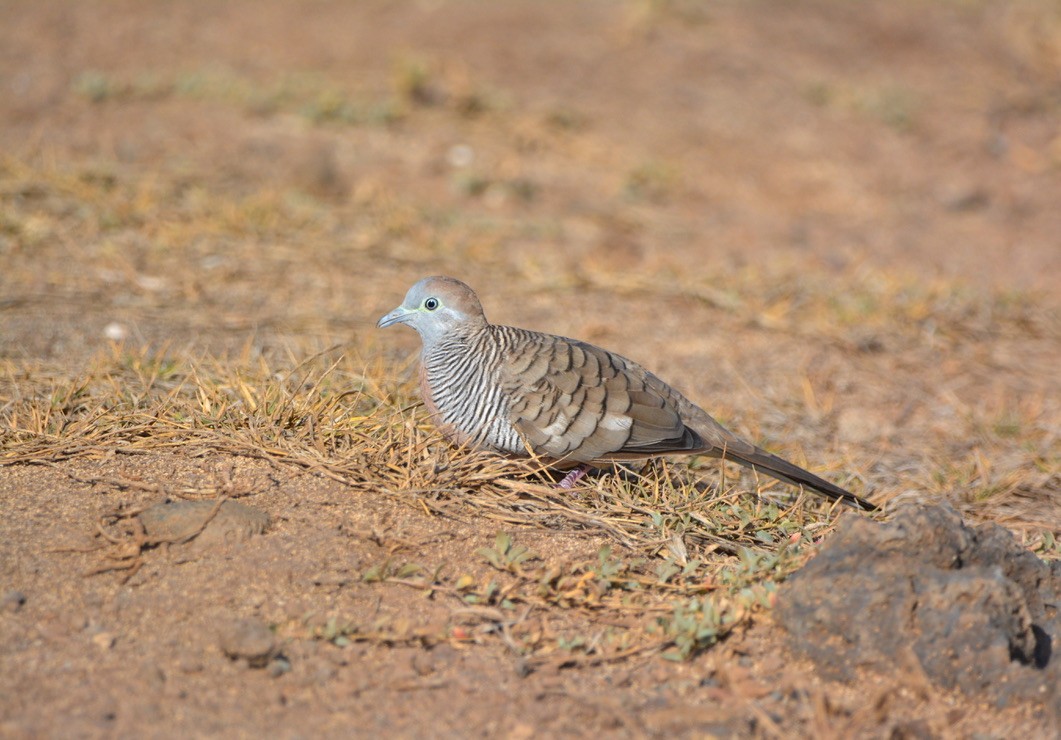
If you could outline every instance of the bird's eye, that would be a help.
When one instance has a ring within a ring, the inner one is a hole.
[[[437,309],[440,305],[438,299],[432,297],[425,300],[423,305],[425,309],[429,311],[433,311]]]

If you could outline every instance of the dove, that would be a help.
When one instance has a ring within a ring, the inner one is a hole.
[[[559,469],[573,468],[559,485],[570,488],[591,468],[670,455],[701,455],[730,460],[790,484],[811,489],[831,500],[868,510],[877,509],[872,503],[736,436],[680,392],[632,360],[583,341],[489,322],[475,292],[468,285],[452,277],[434,276],[421,279],[410,288],[401,305],[381,318],[376,325],[381,328],[404,323],[418,332],[422,343],[419,380],[423,401],[436,427],[453,443],[513,456],[537,456]]]

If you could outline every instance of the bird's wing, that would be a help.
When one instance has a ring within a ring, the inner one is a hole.
[[[649,457],[662,454],[696,451],[703,446],[699,436],[684,424],[671,389],[635,363],[593,345],[556,336],[521,331],[505,356],[501,376],[501,387],[509,401],[509,420],[535,453],[561,460],[584,463]]]

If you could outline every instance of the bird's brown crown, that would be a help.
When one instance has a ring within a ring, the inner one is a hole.
[[[424,298],[435,297],[444,305],[462,314],[469,319],[482,318],[485,322],[485,314],[481,304],[474,290],[462,281],[446,276],[432,276],[421,280],[416,286]]]

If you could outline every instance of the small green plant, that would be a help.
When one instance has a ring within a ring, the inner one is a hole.
[[[318,639],[332,643],[340,647],[345,647],[353,642],[349,637],[358,633],[360,628],[354,623],[332,616],[325,624],[318,627],[313,630],[313,636]]]
[[[1013,412],[1009,412],[997,419],[993,425],[993,431],[997,436],[1005,438],[1016,438],[1020,437],[1022,424],[1019,414]]]
[[[304,117],[315,123],[337,122],[350,124],[357,122],[360,116],[356,107],[345,95],[334,89],[323,89],[310,101],[302,108],[301,112]]]
[[[580,635],[576,635],[572,637],[560,636],[557,639],[557,646],[562,650],[572,652],[585,650],[587,643],[586,638]]]
[[[654,571],[659,584],[667,584],[677,577],[681,579],[686,579],[694,575],[701,568],[702,564],[701,560],[696,559],[688,561],[684,565],[678,562],[673,557],[668,559],[656,565]]]
[[[478,589],[473,582],[462,587],[462,581],[471,578],[467,576],[458,581],[457,589],[460,594],[460,598],[466,603],[472,605],[496,605],[509,610],[514,607],[514,601],[502,595],[501,588],[497,582],[492,580],[484,587]]]
[[[467,172],[456,172],[451,179],[453,189],[458,193],[467,197],[478,197],[484,194],[491,187],[492,183],[490,179],[479,174]]]
[[[612,558],[611,555],[612,550],[610,545],[603,545],[597,554],[598,562],[597,572],[602,580],[611,581],[615,579],[626,569],[621,560]]]
[[[396,61],[392,75],[392,82],[395,94],[401,99],[419,105],[429,105],[435,102],[436,95],[431,82],[431,71],[427,62],[417,57],[411,56],[403,56]]]
[[[668,163],[653,161],[636,167],[628,173],[624,188],[626,196],[633,200],[643,200],[653,202],[662,202],[674,193],[680,182],[680,173],[676,167]]]
[[[495,568],[516,574],[520,574],[520,567],[524,562],[537,557],[528,548],[515,544],[510,534],[502,532],[497,535],[493,548],[480,548],[477,552]]]
[[[414,563],[395,564],[391,558],[370,567],[363,572],[361,578],[364,583],[377,583],[384,582],[390,579],[406,579],[420,575],[425,571],[422,567]]]
[[[1054,532],[1047,530],[1043,530],[1031,548],[1032,551],[1042,558],[1053,559],[1061,559],[1061,541]]]
[[[750,583],[758,582],[774,573],[780,563],[780,554],[773,552],[764,552],[744,547],[739,550],[737,567],[724,569],[721,574],[722,584],[738,587]]]
[[[120,85],[101,71],[89,70],[78,76],[73,83],[73,88],[75,92],[93,103],[101,103],[120,93]]]
[[[732,628],[742,618],[742,610],[716,596],[705,596],[680,602],[674,606],[672,613],[668,616],[659,618],[657,624],[663,635],[672,643],[673,647],[662,654],[668,660],[685,660],[697,652],[714,644]]]

